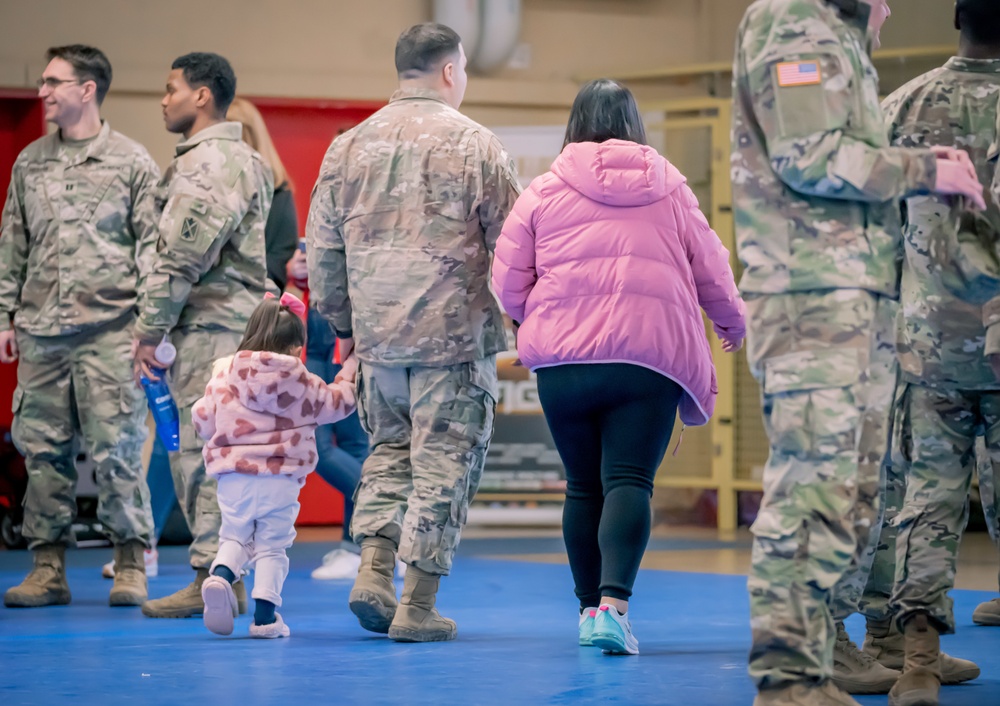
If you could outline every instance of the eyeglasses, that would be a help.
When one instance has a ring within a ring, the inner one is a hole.
[[[77,79],[60,79],[49,77],[41,78],[36,81],[36,86],[40,89],[44,86],[54,90],[62,84],[79,84],[82,82]]]

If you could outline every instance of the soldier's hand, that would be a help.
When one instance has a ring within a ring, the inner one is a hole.
[[[155,353],[156,349],[156,344],[150,344],[139,343],[135,346],[134,367],[134,378],[138,385],[140,377],[144,376],[151,381],[159,381],[159,373],[163,370],[163,366],[157,361]]]
[[[992,354],[988,356],[988,357],[991,368],[995,377],[1000,381],[1000,354]]]
[[[974,173],[975,167],[967,152],[957,148],[945,146],[933,146],[929,149],[940,159],[944,159],[961,162],[968,166]]]
[[[985,210],[986,206],[983,194],[983,188],[979,181],[971,164],[957,159],[948,159],[939,157],[937,161],[937,177],[935,191],[941,194],[961,196],[967,198],[972,206],[979,210]]]
[[[357,375],[358,363],[357,357],[353,353],[345,359],[340,372],[335,377],[335,382],[345,381],[350,383],[355,384]]]
[[[12,328],[0,333],[0,363],[12,363],[16,362],[19,356],[19,352],[15,336],[15,332]]]

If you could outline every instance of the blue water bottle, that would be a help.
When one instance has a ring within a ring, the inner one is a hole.
[[[165,370],[160,373],[159,381],[150,381],[145,375],[141,376],[140,381],[146,395],[149,408],[154,420],[159,437],[168,451],[178,451],[180,447],[179,438],[179,413],[166,381]],[[157,362],[164,366],[168,367],[172,365],[176,357],[176,349],[170,342],[165,339],[156,347],[155,354]]]

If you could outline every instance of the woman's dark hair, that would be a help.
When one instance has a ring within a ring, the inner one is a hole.
[[[264,351],[287,355],[294,347],[305,345],[306,337],[305,325],[300,317],[281,304],[278,298],[269,298],[260,303],[250,317],[242,340],[237,350]]]
[[[618,82],[608,79],[599,79],[590,82],[581,88],[572,106],[563,146],[579,142],[592,142],[601,143],[611,139],[624,140],[646,145],[646,136],[642,120],[635,100],[630,90]]]

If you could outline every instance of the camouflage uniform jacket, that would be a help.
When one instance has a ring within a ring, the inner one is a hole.
[[[146,343],[156,341],[175,327],[212,328],[243,332],[250,315],[265,293],[266,277],[264,230],[273,194],[273,177],[259,155],[242,140],[242,126],[236,122],[226,122],[207,127],[176,146],[176,156],[161,181],[165,202],[159,224],[160,236],[155,260],[145,284],[135,336]]]
[[[900,236],[897,198],[932,191],[936,178],[935,156],[928,150],[906,150],[888,146],[878,97],[877,76],[868,53],[867,22],[871,6],[851,0],[757,0],[747,11],[738,33],[734,78],[732,180],[738,252],[745,269],[740,288],[747,293],[785,293],[837,288],[859,288],[895,297],[898,287]]]
[[[499,305],[489,289],[489,260],[504,221],[519,193],[514,165],[498,139],[491,132],[447,105],[437,93],[422,89],[397,90],[387,106],[333,142],[325,156],[313,194],[306,232],[311,294],[318,309],[342,336],[353,332],[358,358],[370,364],[400,367],[448,365],[480,359],[506,349],[506,337]]]
[[[78,151],[64,143],[57,132],[38,139],[23,150],[15,162],[0,231],[0,331],[10,328],[12,316],[16,328],[34,336],[73,335],[135,311],[139,281],[147,272],[155,250],[158,214],[155,198],[159,169],[143,146],[112,130],[106,121],[97,136]]]
[[[904,376],[911,382],[964,390],[1000,388],[984,356],[986,331],[983,320],[983,299],[1000,293],[995,285],[984,287],[984,278],[954,269],[957,244],[972,256],[988,254],[974,252],[982,237],[995,244],[1000,228],[1000,209],[987,197],[988,209],[981,214],[967,209],[958,199],[935,196],[922,196],[906,199],[904,236],[905,256],[902,276],[898,352]],[[894,92],[883,105],[890,143],[904,147],[955,146],[967,151],[982,183],[990,184],[995,166],[989,162],[989,152],[995,136],[1000,90],[1000,60],[973,60],[955,57],[943,66],[915,79]]]

